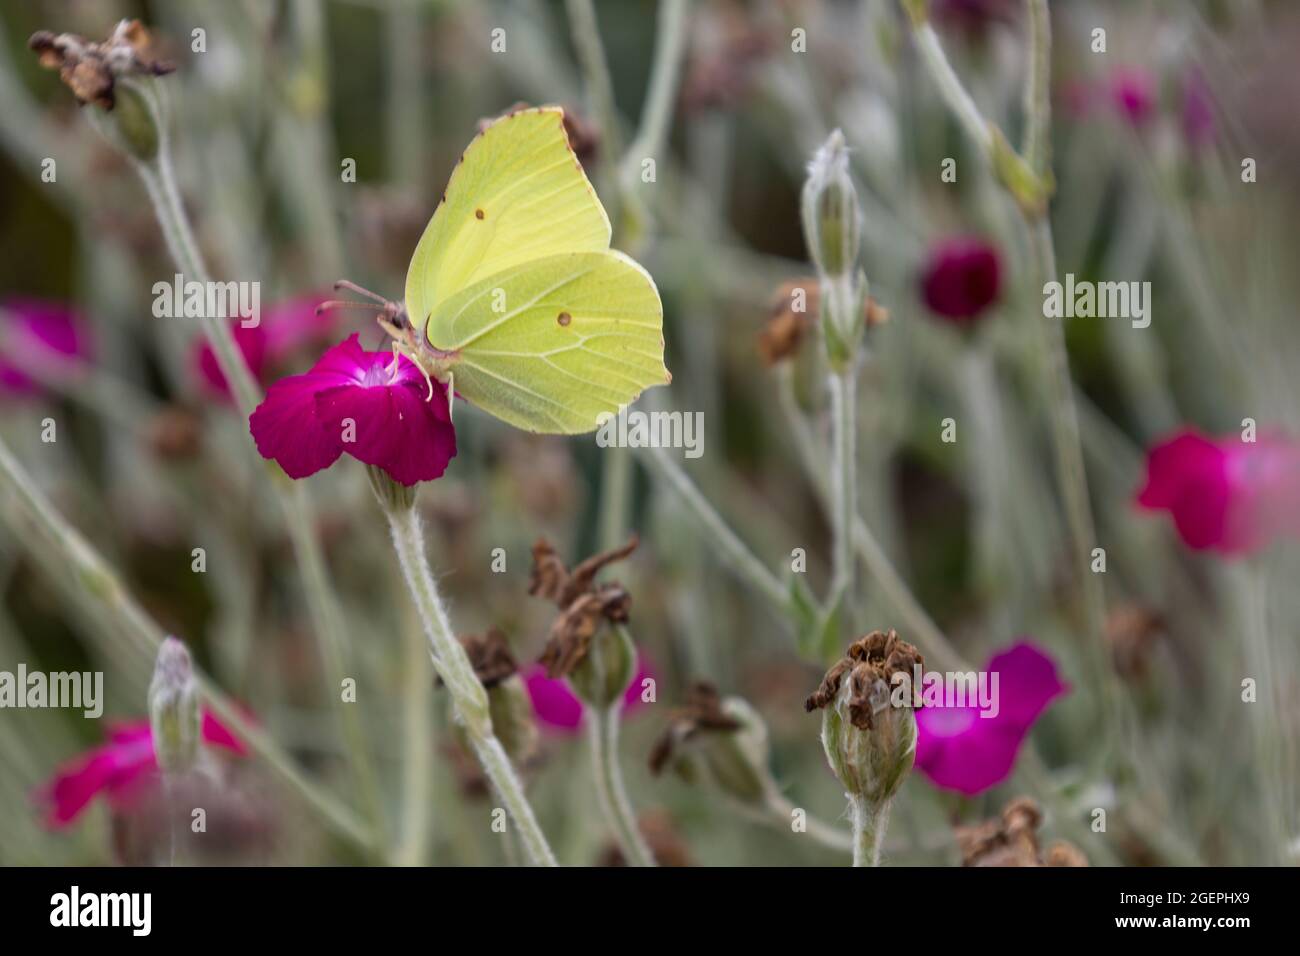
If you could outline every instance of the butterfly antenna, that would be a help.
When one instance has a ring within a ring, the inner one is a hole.
[[[327,311],[341,309],[356,309],[375,310],[375,306],[368,303],[364,303],[346,300],[328,300],[321,303],[316,307],[315,312],[318,315],[322,314]]]
[[[363,287],[347,279],[341,279],[334,283],[333,287],[336,291],[341,289],[346,290],[365,297],[381,304],[387,305],[388,300],[378,294]]]

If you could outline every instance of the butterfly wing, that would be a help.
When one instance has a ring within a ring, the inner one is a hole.
[[[456,391],[472,403],[512,425],[533,432],[576,434],[594,431],[602,413],[616,413],[648,387],[671,380],[663,361],[662,306],[653,279],[636,261],[617,251],[559,253],[514,265],[461,291],[437,307],[428,323],[428,337],[439,349],[456,354],[451,367]]]
[[[610,222],[568,141],[560,107],[541,107],[516,111],[493,122],[471,142],[451,176],[442,200],[417,245],[408,270],[405,294],[409,318],[419,330],[438,305],[485,278],[531,260],[563,252],[602,251],[610,248]]]

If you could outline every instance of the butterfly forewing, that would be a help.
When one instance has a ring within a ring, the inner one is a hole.
[[[450,179],[442,200],[417,246],[408,271],[405,294],[409,317],[419,330],[436,307],[477,282],[525,262],[561,252],[600,251],[610,247],[610,223],[567,140],[562,110],[556,106],[517,111],[493,122],[467,148]]]

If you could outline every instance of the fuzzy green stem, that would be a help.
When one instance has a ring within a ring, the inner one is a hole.
[[[873,805],[863,797],[850,795],[851,804],[853,837],[853,867],[875,867],[880,865],[880,859],[889,817],[890,800],[878,805]]]
[[[857,510],[856,437],[855,410],[856,375],[854,358],[850,357],[845,367],[830,376],[832,435],[834,450],[832,478],[833,517],[832,522],[833,547],[832,560],[832,581],[827,606],[831,610],[847,596],[851,599],[854,586],[854,558],[853,541]]]
[[[664,144],[675,98],[680,65],[684,54],[687,22],[688,0],[662,0],[659,6],[656,46],[648,90],[638,130],[623,159],[620,178],[625,192],[630,190],[637,177],[640,164],[645,158],[654,158]]]
[[[914,27],[914,36],[922,61],[935,82],[944,101],[959,123],[991,165],[994,140],[992,131],[952,67],[932,26],[927,22]]]
[[[529,860],[535,865],[556,866],[556,860],[542,831],[509,758],[493,731],[486,691],[479,680],[463,647],[456,638],[427,561],[419,513],[414,507],[394,508],[382,502],[401,568],[429,643],[429,652],[434,668],[452,696],[457,717],[464,729],[479,762],[502,801],[519,834]]]
[[[781,583],[762,563],[725,522],[666,449],[648,448],[643,450],[643,460],[664,483],[673,489],[696,517],[705,531],[707,539],[715,546],[726,564],[741,578],[771,603],[774,608],[785,614],[791,613],[789,597]]]
[[[110,617],[122,633],[129,637],[142,665],[151,667],[165,633],[129,595],[120,581],[99,553],[63,518],[16,461],[0,439],[0,487],[3,501],[15,504],[32,522],[70,581]],[[302,774],[290,758],[258,724],[254,723],[204,674],[196,669],[196,679],[205,702],[273,772],[335,831],[365,850],[373,849],[373,839],[352,813]]]
[[[618,734],[621,721],[619,701],[607,708],[587,706],[585,716],[594,778],[602,811],[614,831],[617,842],[628,865],[644,867],[657,865],[639,830],[624,784],[618,761]]]

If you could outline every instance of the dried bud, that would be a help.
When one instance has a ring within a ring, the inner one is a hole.
[[[200,735],[200,718],[197,686],[189,653],[179,640],[168,636],[160,645],[148,694],[149,711],[154,748],[159,767],[167,774],[184,773],[193,767],[197,759]]]
[[[571,148],[586,171],[589,172],[598,160],[600,155],[600,131],[596,124],[566,106],[563,113],[563,125]]]
[[[916,721],[911,707],[913,674],[924,662],[914,646],[900,640],[894,631],[874,631],[850,645],[845,657],[830,668],[818,689],[805,702],[805,710],[823,709],[822,742],[830,765],[850,794],[877,807],[884,806],[897,791],[913,763],[916,740]],[[899,690],[899,704],[895,704],[895,689]]]
[[[161,461],[174,462],[193,460],[198,454],[202,444],[202,423],[198,415],[192,410],[179,405],[168,405],[152,417],[146,427],[147,444],[153,455]]]
[[[816,277],[809,276],[788,280],[779,287],[773,299],[768,321],[758,336],[758,349],[764,364],[770,367],[796,355],[820,312],[820,283]],[[873,298],[867,297],[863,312],[865,326],[870,328],[888,321],[890,312]]]
[[[626,545],[588,558],[569,571],[552,546],[542,538],[533,548],[534,563],[528,593],[553,601],[560,610],[550,629],[548,640],[540,659],[550,678],[569,677],[577,692],[590,702],[613,703],[631,681],[635,667],[635,651],[623,635],[614,640],[600,640],[611,630],[602,626],[606,623],[621,624],[628,620],[631,597],[621,585],[613,582],[597,584],[594,579],[602,568],[631,554],[639,544],[634,535]],[[601,660],[593,669],[589,661],[599,643]],[[611,698],[606,691],[621,678],[622,684]],[[594,696],[588,697],[580,683]]]
[[[517,665],[505,635],[499,628],[493,627],[481,635],[463,635],[458,637],[479,680],[487,691],[488,706],[492,729],[513,762],[522,768],[531,764],[537,755],[540,737],[530,696],[521,678],[517,677]],[[467,754],[473,750],[462,726],[454,721],[458,739]]]
[[[803,189],[801,205],[805,237],[811,257],[824,278],[851,278],[857,261],[860,240],[861,216],[855,188],[849,173],[848,149],[842,133],[837,128],[818,150],[809,166],[809,174]]]
[[[1043,819],[1037,803],[1026,796],[1011,800],[1004,808],[1000,818],[975,825],[957,827],[955,833],[964,866],[993,867],[1088,866],[1087,860],[1079,849],[1064,841],[1053,843],[1045,857],[1040,852],[1037,831]]]
[[[749,704],[740,698],[720,698],[715,686],[700,680],[690,688],[686,705],[672,714],[668,725],[652,749],[649,761],[651,771],[657,775],[669,767],[686,781],[712,784],[728,796],[746,806],[762,807],[777,790],[768,770],[769,747],[766,725]]]
[[[1150,671],[1152,656],[1165,629],[1161,616],[1152,610],[1138,606],[1129,605],[1115,608],[1107,617],[1105,633],[1116,671],[1126,680],[1141,684]]]

